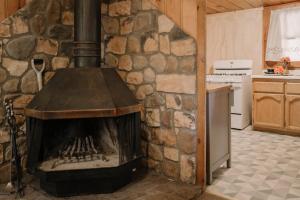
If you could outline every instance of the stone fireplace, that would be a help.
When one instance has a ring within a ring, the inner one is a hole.
[[[96,193],[107,193],[112,192],[130,182],[133,175],[137,170],[141,159],[140,142],[140,118],[141,106],[132,93],[113,68],[100,67],[100,45],[100,26],[98,22],[100,18],[99,12],[100,0],[75,0],[75,38],[73,54],[75,61],[75,68],[58,70],[54,76],[48,83],[33,99],[25,108],[26,122],[26,130],[28,137],[28,153],[27,168],[29,172],[40,178],[40,184],[42,189],[55,196],[67,196]]]
[[[30,173],[39,177],[42,189],[56,196],[66,196],[95,193],[105,193],[112,192],[130,182],[132,176],[137,170],[141,158],[140,143],[140,106],[114,69],[106,68],[77,68],[59,70],[42,91],[38,93],[25,109],[25,113],[27,117],[28,153],[27,168]]]
[[[110,67],[114,67],[123,81],[129,88],[142,107],[141,118],[142,125],[141,148],[144,156],[143,163],[156,172],[175,180],[195,184],[196,154],[197,111],[196,68],[196,43],[194,39],[182,31],[180,26],[152,5],[150,0],[114,0],[112,1],[102,1],[101,13],[103,18],[98,20],[97,26],[101,24],[101,62]],[[24,127],[24,109],[37,93],[37,83],[35,75],[30,65],[32,56],[39,55],[48,60],[43,79],[45,84],[62,69],[73,69],[76,61],[72,47],[79,47],[77,43],[73,43],[76,33],[74,27],[74,0],[31,0],[26,7],[16,13],[0,23],[0,89],[0,98],[2,102],[4,98],[12,97],[19,125]],[[9,181],[8,173],[10,162],[9,154],[10,149],[8,133],[3,123],[3,111],[0,107],[0,182],[5,184]],[[26,163],[28,152],[26,147],[27,135],[18,138],[23,167]],[[56,121],[60,122],[73,121],[78,119],[51,119],[43,121],[49,122]],[[72,86],[75,91],[80,83]],[[77,100],[83,95],[77,92]],[[121,116],[114,116],[115,120]],[[59,83],[59,88],[64,84]]]

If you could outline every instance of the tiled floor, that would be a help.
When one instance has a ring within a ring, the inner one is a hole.
[[[216,191],[238,200],[300,200],[300,137],[296,137],[252,131],[250,127],[243,131],[232,131],[232,168],[230,169],[223,168],[216,171],[214,175],[216,178],[213,183],[208,189],[212,191]]]
[[[200,200],[201,189],[197,186],[190,185],[178,183],[176,183],[161,176],[150,173],[145,176],[140,178],[133,183],[112,194],[83,196],[67,198],[57,198],[47,195],[45,192],[41,191],[36,180],[35,179],[29,180],[25,192],[25,197],[21,200]],[[13,200],[15,196],[0,195],[0,200]],[[219,200],[219,198],[205,198],[205,200]]]

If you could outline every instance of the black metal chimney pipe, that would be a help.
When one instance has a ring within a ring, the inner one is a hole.
[[[100,4],[101,4],[100,0],[75,0],[75,9],[74,40],[75,38],[74,44],[74,48],[73,53],[75,61],[75,67],[100,67],[101,60],[100,55],[101,57],[100,38],[100,26],[101,22],[100,13]]]

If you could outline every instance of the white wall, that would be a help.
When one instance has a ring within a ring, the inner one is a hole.
[[[244,10],[240,11],[223,13],[210,15],[207,16],[207,61],[208,73],[211,72],[211,68],[215,60],[222,59],[250,59],[254,60],[253,73],[256,74],[262,73],[262,68],[263,64],[262,59],[262,48],[263,44],[262,40],[263,34],[263,8],[257,8],[255,9]]]

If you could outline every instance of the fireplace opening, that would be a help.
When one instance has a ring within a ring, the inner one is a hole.
[[[139,143],[139,138],[136,137],[136,124],[134,124],[135,118],[135,114],[121,117],[113,118],[74,119],[66,120],[52,120],[43,122],[44,126],[41,131],[44,133],[41,141],[40,158],[37,164],[39,170],[46,171],[55,171],[100,168],[108,168],[117,167],[132,160],[138,158],[140,151],[135,144]],[[31,121],[35,121],[33,118]]]

